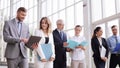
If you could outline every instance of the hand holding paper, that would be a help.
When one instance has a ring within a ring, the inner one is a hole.
[[[32,45],[39,42],[41,38],[42,37],[36,36],[30,36],[30,37],[27,43],[26,44],[27,47],[33,50]]]
[[[68,40],[68,42],[67,40],[68,46],[65,46],[72,49],[74,49],[78,46],[86,46],[88,43],[85,41],[84,41],[80,43],[72,40]]]

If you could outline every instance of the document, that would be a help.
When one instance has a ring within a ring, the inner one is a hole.
[[[77,48],[75,47],[82,45],[80,46],[85,46],[89,44],[85,41],[83,41],[80,43],[73,40],[69,40],[67,41],[68,45],[67,47],[73,49]]]
[[[101,57],[105,57],[106,51],[106,50],[102,45],[101,49],[100,54]]]
[[[42,50],[45,56],[46,60],[48,60],[48,62],[51,57],[53,53],[52,50],[52,45],[50,44],[41,44]],[[38,54],[38,59],[41,60],[41,58]]]
[[[26,44],[27,47],[33,50],[31,46],[33,45],[31,44],[38,43],[40,41],[41,37],[37,36],[30,36],[30,37],[27,43]]]
[[[117,43],[115,48],[114,48],[113,52],[119,52],[120,50],[120,43]]]

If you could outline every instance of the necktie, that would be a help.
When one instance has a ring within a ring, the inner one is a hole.
[[[20,37],[21,31],[21,27],[22,25],[19,21],[18,24],[18,33]]]
[[[62,40],[63,40],[63,33],[64,32],[60,31],[60,35]]]
[[[118,42],[117,36],[116,35],[115,37],[116,45]]]

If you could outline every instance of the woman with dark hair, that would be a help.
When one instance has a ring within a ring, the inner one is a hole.
[[[94,61],[96,68],[105,68],[105,62],[107,61],[108,53],[108,46],[106,41],[105,38],[103,38],[101,37],[103,32],[101,27],[96,27],[94,31],[93,36],[91,40],[91,46],[92,48]]]

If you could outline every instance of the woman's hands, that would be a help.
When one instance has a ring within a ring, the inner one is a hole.
[[[101,57],[102,60],[106,62],[107,61],[107,57]]]
[[[54,61],[56,59],[53,57],[51,57],[49,61]]]
[[[41,59],[41,62],[47,62],[47,60],[45,59]]]

